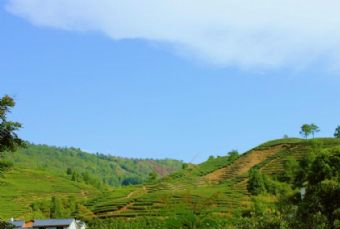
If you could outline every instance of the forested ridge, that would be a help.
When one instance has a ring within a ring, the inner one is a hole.
[[[108,155],[87,153],[77,148],[57,147],[45,145],[37,145],[27,143],[25,148],[21,148],[14,152],[6,154],[5,159],[14,164],[16,168],[26,168],[47,171],[52,174],[63,175],[69,176],[72,180],[87,180],[91,177],[101,183],[111,186],[117,186],[142,183],[148,180],[151,173],[156,173],[157,177],[162,177],[180,169],[182,166],[182,161],[167,159],[162,160],[144,159],[138,159],[118,157]]]

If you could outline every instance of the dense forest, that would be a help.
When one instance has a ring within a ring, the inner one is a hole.
[[[53,147],[45,145],[36,145],[27,143],[25,147],[19,149],[15,152],[5,154],[5,160],[15,164],[16,168],[27,168],[45,171],[53,174],[62,175],[66,175],[74,181],[89,183],[97,186],[101,183],[111,186],[117,186],[134,184],[138,184],[149,180],[151,175],[154,174],[159,178],[167,175],[182,168],[182,162],[168,159],[163,160],[141,159],[132,159],[112,156],[101,154],[92,154],[84,152],[76,148],[71,148]]]

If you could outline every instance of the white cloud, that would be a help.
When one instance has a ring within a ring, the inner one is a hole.
[[[8,0],[7,8],[11,13],[25,18],[34,24],[40,26],[46,26],[68,30],[85,31],[101,31],[115,40],[135,38],[167,43],[171,45],[182,55],[201,59],[210,63],[226,66],[236,66],[244,68],[273,68],[304,65],[310,63],[319,58],[327,56],[330,62],[340,63],[340,0],[334,0],[174,0]]]

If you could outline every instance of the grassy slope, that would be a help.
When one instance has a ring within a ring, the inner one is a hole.
[[[81,183],[73,182],[64,177],[51,175],[43,171],[39,171],[30,169],[14,169],[5,174],[0,180],[1,183],[0,188],[0,217],[7,219],[11,217],[17,217],[21,218],[26,216],[30,213],[30,209],[29,205],[33,202],[39,200],[49,199],[53,196],[65,197],[66,196],[73,196],[77,199],[83,199],[93,197],[100,193],[93,187]]]
[[[340,139],[317,139],[313,140],[291,139],[282,139],[265,143],[247,152],[234,161],[230,161],[227,157],[221,157],[210,160],[200,165],[180,171],[155,183],[118,190],[106,193],[106,195],[94,199],[88,202],[88,206],[99,218],[116,217],[133,217],[153,215],[167,215],[184,208],[197,209],[207,209],[220,214],[230,214],[233,210],[241,208],[247,208],[250,203],[250,196],[246,189],[247,183],[248,171],[255,166],[259,167],[262,172],[271,176],[282,172],[284,161],[290,156],[300,159],[308,152],[314,150],[325,149],[340,146]]]
[[[30,210],[29,205],[38,200],[47,200],[54,196],[64,197],[69,196],[74,196],[79,200],[84,201],[88,198],[93,198],[101,193],[97,188],[82,182],[77,182],[71,181],[71,177],[66,174],[67,168],[72,168],[76,170],[80,173],[87,172],[92,176],[99,180],[112,181],[112,186],[119,185],[125,178],[136,177],[142,180],[147,179],[149,173],[154,171],[163,176],[175,171],[182,167],[182,162],[174,160],[139,160],[105,156],[86,153],[74,148],[60,148],[43,145],[28,145],[28,147],[14,153],[7,154],[5,159],[13,162],[15,166],[10,171],[5,173],[0,179],[0,218],[6,219],[10,217],[29,218]]]

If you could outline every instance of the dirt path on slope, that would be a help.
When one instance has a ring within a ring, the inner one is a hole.
[[[234,163],[229,166],[216,170],[215,171],[204,176],[205,181],[209,182],[219,182],[239,176],[249,171],[252,167],[261,162],[265,160],[278,152],[282,149],[282,145],[277,145],[279,146],[272,147],[268,149],[260,150],[253,150],[237,159]]]
[[[133,197],[134,195],[138,196],[146,193],[147,192],[147,188],[144,186],[140,189],[138,189],[129,193],[125,198],[128,198],[126,199]]]

